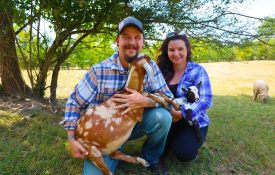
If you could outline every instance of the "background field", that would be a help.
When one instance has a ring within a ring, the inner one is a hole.
[[[188,163],[180,163],[171,155],[165,160],[173,175],[182,174],[275,174],[274,154],[275,150],[274,136],[275,120],[275,61],[253,61],[251,62],[240,62],[208,63],[201,64],[207,69],[211,80],[213,93],[213,106],[209,111],[211,122],[206,143],[201,149],[197,159]],[[76,160],[71,158],[66,148],[66,132],[57,124],[62,119],[63,115],[52,115],[41,113],[36,117],[29,120],[22,120],[22,116],[15,115],[8,111],[0,110],[0,174],[6,175],[23,174],[29,175],[43,174],[56,175],[81,174],[82,164],[82,160]],[[80,70],[61,70],[60,75],[57,93],[58,98],[67,98],[74,86],[81,78],[86,71]],[[271,98],[267,104],[252,101],[252,84],[255,79],[262,79],[267,81],[270,87],[270,93]],[[119,164],[117,174],[151,174],[138,165],[131,165],[123,162]],[[145,137],[136,141],[128,142],[124,151],[133,155],[138,155]]]

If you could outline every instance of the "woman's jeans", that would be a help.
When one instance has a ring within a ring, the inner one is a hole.
[[[166,154],[171,150],[174,155],[179,161],[186,162],[190,161],[196,158],[198,153],[199,148],[202,146],[206,138],[207,133],[208,129],[208,126],[207,126],[200,128],[201,135],[202,137],[203,142],[196,136],[196,132],[194,128],[194,126],[189,126],[185,120],[181,119],[181,120],[172,124],[168,135],[164,153]]]
[[[142,150],[142,156],[151,164],[158,163],[160,158],[163,153],[166,141],[167,136],[172,122],[172,119],[170,113],[162,107],[156,108],[149,108],[145,109],[142,118],[141,122],[136,124],[128,140],[134,140],[142,137],[147,134],[147,139],[143,145]],[[102,175],[101,171],[89,160],[84,160],[83,175]],[[113,160],[108,156],[104,156],[105,162],[112,172],[114,172],[118,163],[118,160]]]

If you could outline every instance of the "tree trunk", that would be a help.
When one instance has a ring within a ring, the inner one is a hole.
[[[58,59],[58,60],[53,70],[51,81],[50,92],[50,99],[49,99],[52,106],[56,106],[57,105],[56,100],[56,93],[58,78],[59,73],[61,65],[64,61],[62,59]]]
[[[2,84],[2,85],[4,92],[10,95],[18,97],[23,97],[26,93],[29,88],[25,83],[22,77],[18,62],[18,58],[16,53],[15,40],[15,35],[13,27],[12,15],[8,13],[7,14],[5,10],[0,10],[0,73]]]
[[[40,69],[39,74],[37,78],[37,83],[34,88],[34,91],[35,95],[41,98],[45,97],[44,96],[46,84],[47,74],[48,76],[48,71],[51,65],[52,59],[54,56],[58,47],[60,47],[62,44],[66,39],[66,38],[70,32],[71,31],[67,30],[57,36],[49,50],[46,53],[43,62],[40,66]]]

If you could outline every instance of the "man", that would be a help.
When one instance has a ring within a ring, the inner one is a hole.
[[[87,152],[75,138],[76,123],[80,116],[80,112],[86,109],[90,106],[94,106],[103,102],[109,98],[125,85],[127,79],[129,64],[133,59],[142,49],[144,45],[144,36],[142,23],[134,17],[127,17],[120,22],[116,41],[118,48],[118,52],[116,52],[109,58],[91,67],[82,80],[77,85],[74,91],[70,96],[67,102],[64,122],[64,127],[68,133],[68,141],[70,149],[74,158],[80,158],[84,159]],[[147,140],[144,144],[142,150],[142,155],[150,164],[150,169],[158,174],[169,174],[169,173],[160,162],[160,156],[162,155],[167,135],[171,125],[171,114],[162,107],[155,108],[156,106],[155,102],[134,90],[127,89],[130,93],[129,95],[117,94],[115,96],[115,101],[123,103],[116,108],[123,108],[127,107],[123,113],[124,115],[131,110],[139,108],[145,108],[143,115],[142,121],[135,126],[129,140],[137,139],[147,134]],[[150,64],[154,71],[154,76],[159,82],[158,86],[153,86],[148,77],[146,75],[144,82],[144,91],[150,92],[161,91],[167,95],[172,97],[173,96],[168,88],[162,75],[159,69],[154,61],[151,61]],[[100,170],[88,160],[84,161],[83,175],[96,175],[101,174]],[[113,173],[118,162],[117,160],[112,160],[108,155],[103,158]]]

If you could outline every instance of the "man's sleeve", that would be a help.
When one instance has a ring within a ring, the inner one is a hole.
[[[64,119],[61,123],[63,124],[64,128],[68,130],[71,129],[75,129],[77,120],[80,118],[80,114],[82,110],[86,109],[89,105],[89,104],[94,102],[96,98],[98,90],[97,81],[94,69],[92,67],[84,76],[82,80],[76,85],[74,90],[73,92],[68,99],[66,105],[65,111],[65,115]]]

